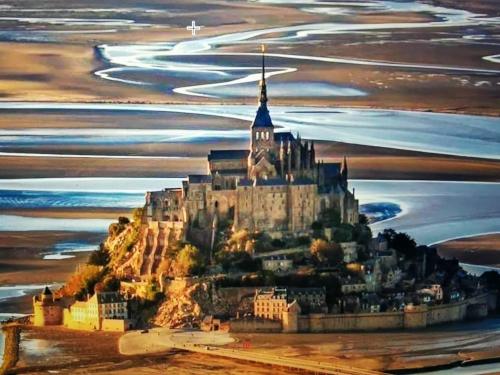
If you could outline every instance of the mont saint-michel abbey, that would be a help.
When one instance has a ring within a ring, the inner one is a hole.
[[[264,231],[273,237],[281,237],[285,235],[301,235],[309,233],[312,225],[324,213],[334,209],[339,212],[341,221],[350,224],[358,222],[358,203],[353,193],[348,190],[348,171],[346,159],[341,163],[324,163],[316,160],[314,142],[301,140],[299,135],[295,136],[289,132],[278,132],[274,126],[267,105],[268,100],[265,75],[264,54],[262,60],[262,78],[260,84],[259,107],[250,129],[251,137],[249,148],[242,150],[212,150],[208,156],[208,173],[204,175],[189,175],[181,188],[146,193],[145,218],[148,222],[170,222],[178,228],[181,222],[185,232],[189,233],[190,228],[211,229],[218,221],[232,221],[234,230]]]

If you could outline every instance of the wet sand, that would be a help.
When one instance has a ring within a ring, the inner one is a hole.
[[[211,149],[248,148],[247,141],[232,142],[202,143],[184,147],[180,144],[163,144],[152,147],[145,145],[134,146],[131,151],[127,146],[117,146],[110,151],[121,155],[128,154],[132,151],[136,154],[147,156],[161,156],[184,153],[189,157],[169,159],[158,158],[128,159],[111,159],[104,157],[81,158],[30,156],[0,156],[1,171],[0,178],[35,178],[58,177],[184,177],[188,174],[197,173],[206,173],[206,156]],[[335,142],[317,142],[317,158],[332,162],[339,162],[346,154],[350,169],[350,177],[361,179],[404,179],[500,181],[500,162],[484,159],[448,156],[367,146],[352,145]],[[94,147],[86,150],[96,156],[98,150]]]
[[[425,3],[429,3],[447,7],[455,7],[461,9],[465,9],[474,12],[482,13],[482,12],[493,15],[497,15],[500,14],[500,10],[498,7],[498,0],[424,0]]]
[[[173,351],[160,354],[133,356],[120,355],[118,351],[118,333],[91,332],[72,331],[57,327],[46,327],[42,329],[29,326],[23,333],[23,340],[27,349],[23,350],[16,369],[17,373],[47,373],[47,371],[57,371],[63,374],[128,374],[132,375],[145,373],[152,374],[238,374],[255,374],[262,375],[269,374],[270,368],[217,357]],[[272,369],[273,373],[279,375],[288,373],[279,369]],[[51,360],[47,361],[49,355]]]
[[[500,336],[495,331],[493,326],[498,324],[498,319],[490,319],[485,321],[454,324],[417,331],[393,332],[359,333],[305,334],[235,334],[239,340],[248,340],[251,344],[251,350],[294,357],[307,356],[308,360],[329,361],[334,360],[340,364],[377,370],[388,371],[399,369],[418,369],[423,367],[440,365],[457,362],[470,358],[497,358],[500,354]]]
[[[455,258],[462,262],[477,265],[487,265],[496,267],[500,267],[500,234],[492,234],[490,235],[486,235],[474,237],[458,239],[442,243],[436,246],[440,255],[446,258]]]
[[[66,242],[73,242],[98,243],[104,239],[104,234],[77,232],[48,232],[0,232],[0,285],[12,285],[49,284],[63,282],[70,276],[78,265],[87,261],[89,252],[81,252],[71,253],[75,257],[59,260],[49,260],[43,259],[44,253],[52,251],[57,243]],[[0,312],[25,313],[32,313],[30,292],[24,296],[0,301]]]
[[[419,331],[364,333],[300,334],[238,334],[234,335],[239,341],[227,346],[241,348],[242,340],[251,343],[246,350],[264,351],[290,357],[305,356],[312,360],[329,361],[364,368],[390,371],[397,369],[417,369],[427,366],[434,366],[463,361],[469,359],[481,359],[499,357],[499,336],[488,329],[498,324],[498,320],[490,320],[450,325]],[[17,368],[18,372],[40,373],[50,371],[59,371],[63,373],[97,373],[136,374],[145,372],[155,374],[167,373],[186,374],[200,373],[215,374],[225,373],[232,374],[267,374],[271,371],[275,374],[289,373],[283,370],[204,355],[172,351],[159,354],[147,354],[139,356],[123,356],[118,353],[118,339],[121,334],[97,332],[85,332],[73,331],[58,327],[39,328],[29,327],[23,333],[24,348]],[[45,359],[50,355],[51,361]]]
[[[199,10],[197,21],[205,26],[199,38],[236,32],[299,24],[327,22],[362,23],[430,22],[436,19],[425,13],[389,13],[334,17],[300,11],[300,5],[285,5],[236,2],[221,4],[215,2],[201,3],[191,1],[178,4],[180,8],[176,15],[162,16],[153,27],[123,30],[118,33],[74,34],[60,34],[53,43],[0,42],[0,49],[3,53],[0,63],[0,100],[19,101],[82,101],[175,103],[188,101],[192,103],[220,102],[221,99],[174,94],[170,91],[173,86],[187,86],[203,83],[192,79],[173,76],[157,78],[167,87],[159,91],[148,86],[131,85],[97,78],[93,73],[105,64],[94,51],[93,47],[100,44],[112,44],[170,42],[190,39],[183,25],[190,22],[197,9],[210,7],[209,15]],[[296,72],[271,78],[271,82],[302,82],[313,81],[362,89],[369,94],[363,97],[309,97],[298,92],[296,97],[272,98],[275,104],[329,105],[355,106],[367,108],[388,108],[499,115],[497,103],[497,76],[485,76],[472,73],[454,73],[403,68],[394,68],[313,62],[298,60],[270,59],[270,65],[296,67]],[[495,69],[497,64],[483,60],[483,56],[492,55],[497,52],[487,43],[468,44],[464,49],[460,32],[451,27],[426,29],[390,30],[378,32],[337,34],[334,38],[320,36],[309,43],[292,43],[286,46],[277,46],[273,52],[300,55],[369,59],[406,63],[419,63]],[[222,52],[255,52],[255,45],[238,44],[219,47]],[[254,103],[254,97],[242,98],[223,98],[226,103]],[[378,34],[391,34],[380,38]],[[63,8],[69,5],[60,3]]]
[[[116,219],[120,216],[132,217],[133,209],[111,208],[102,208],[98,207],[94,208],[86,208],[62,208],[40,209],[22,209],[24,208],[14,209],[0,210],[1,215],[12,215],[30,217],[59,218],[76,219],[86,218],[91,219],[99,218],[100,219]],[[7,232],[0,232],[0,236],[5,233]],[[83,233],[84,238],[88,237]],[[24,232],[20,235],[24,236]],[[42,232],[38,232],[43,236]]]
[[[72,258],[60,259],[43,259],[47,253],[53,253],[57,244],[69,243],[82,244],[91,248],[93,243],[96,247],[105,237],[106,233],[97,233],[59,231],[22,231],[16,232],[0,231],[0,285],[13,285],[48,284],[65,282],[79,264],[86,263],[89,255],[87,251],[71,253]],[[73,208],[61,208],[57,209],[19,209],[1,210],[0,214],[33,217],[72,219],[79,219],[83,218],[94,219],[115,219],[119,216],[131,216],[132,210],[126,209],[92,208],[77,209]],[[31,313],[31,296],[29,292],[24,296],[0,301],[0,312]],[[103,228],[103,232],[107,229]]]

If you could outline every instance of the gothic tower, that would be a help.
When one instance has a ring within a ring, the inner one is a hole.
[[[251,151],[256,158],[262,151],[272,154],[274,153],[274,129],[267,105],[268,98],[267,97],[267,92],[265,72],[265,62],[264,47],[262,47],[262,77],[260,83],[260,89],[259,106],[254,120],[251,126]]]
[[[340,174],[341,176],[341,184],[346,190],[348,187],[348,169],[346,156],[344,156],[343,162],[341,168]]]
[[[262,48],[262,77],[260,83],[260,89],[259,106],[254,120],[251,126],[251,142],[250,153],[248,159],[248,177],[251,179],[266,179],[275,177],[278,175],[275,164],[279,150],[275,150],[274,129],[267,105],[267,92],[265,72],[265,61],[264,48]]]

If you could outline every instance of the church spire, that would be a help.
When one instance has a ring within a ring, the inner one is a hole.
[[[252,128],[260,127],[273,128],[272,122],[267,105],[268,98],[267,97],[267,91],[265,75],[265,49],[262,45],[262,77],[260,83],[260,90],[259,105],[256,116],[252,124]]]
[[[268,100],[267,95],[267,91],[265,73],[265,46],[263,45],[261,46],[262,56],[262,77],[260,83],[260,90],[261,88],[259,101],[261,105],[265,105],[266,104]]]
[[[348,175],[348,173],[347,160],[345,155],[344,158],[341,169],[341,176],[344,183],[345,184],[347,185]]]

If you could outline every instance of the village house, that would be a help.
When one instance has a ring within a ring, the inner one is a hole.
[[[359,293],[368,291],[367,290],[367,284],[362,280],[358,278],[354,278],[349,276],[350,277],[345,278],[341,280],[341,292],[344,294]]]
[[[106,327],[116,326],[117,330],[121,327],[125,330],[128,316],[128,312],[127,301],[117,292],[96,292],[92,297],[88,297],[86,301],[77,301],[64,311],[64,323],[68,328],[102,330],[106,330]]]
[[[92,297],[88,297],[86,301],[77,301],[73,304],[64,310],[64,325],[69,328],[87,330],[97,330],[124,331],[132,327],[128,317],[128,306],[127,302],[119,292],[96,292]]]
[[[357,261],[358,257],[358,246],[357,242],[353,241],[351,242],[343,242],[339,244],[342,250],[343,254],[343,260],[345,263],[349,263]]]
[[[262,258],[262,269],[267,271],[278,272],[282,272],[290,270],[293,268],[293,260],[285,255],[279,255],[277,256],[271,256]]]
[[[256,291],[254,302],[254,316],[267,319],[278,320],[282,319],[283,312],[287,311],[294,302],[299,306],[301,311],[306,310],[312,312],[327,312],[326,297],[326,292],[324,288],[283,288],[275,287],[270,289],[260,289]]]

